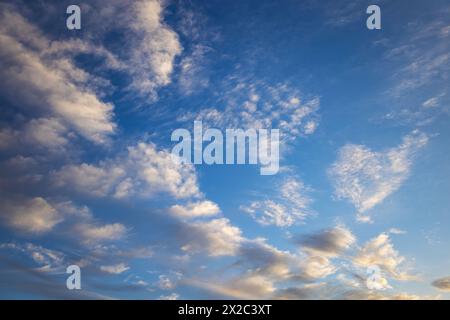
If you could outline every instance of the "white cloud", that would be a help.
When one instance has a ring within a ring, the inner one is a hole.
[[[180,296],[178,295],[180,294],[173,293],[169,295],[162,295],[157,299],[160,300],[178,300]]]
[[[243,270],[250,270],[257,274],[265,276],[274,279],[286,279],[292,276],[291,268],[295,268],[298,264],[298,257],[287,251],[283,251],[273,246],[266,243],[265,239],[259,239],[252,240],[246,239],[241,245],[238,253],[239,259],[236,265],[242,266]]]
[[[403,230],[396,228],[392,228],[390,229],[389,229],[388,233],[393,234],[399,235],[406,234],[407,232]]]
[[[23,232],[39,234],[49,232],[59,223],[63,220],[63,218],[56,208],[50,204],[44,199],[40,197],[34,197],[36,198],[25,199],[21,199],[18,201],[4,201],[0,208],[0,215],[3,221],[9,226]]]
[[[169,210],[170,213],[178,217],[183,218],[207,217],[216,215],[220,212],[220,208],[216,203],[206,200],[205,201],[201,201],[187,204],[186,206],[176,205],[172,206]]]
[[[275,290],[275,288],[272,281],[266,277],[260,275],[250,274],[246,274],[230,279],[218,281],[211,280],[207,281],[192,279],[188,281],[189,284],[209,291],[221,295],[236,299],[269,299]]]
[[[0,149],[4,149],[10,151],[15,151],[32,150],[35,154],[37,150],[36,148],[43,148],[45,152],[53,151],[55,155],[61,153],[69,143],[69,137],[73,136],[73,133],[68,130],[57,118],[39,118],[31,120],[25,124],[18,130],[6,127],[0,130]]]
[[[185,238],[185,245],[181,248],[185,251],[198,252],[205,252],[210,256],[218,256],[235,255],[241,243],[244,239],[241,234],[241,230],[237,227],[231,225],[229,220],[225,218],[220,218],[204,222],[198,222],[187,224],[186,223],[183,237]]]
[[[204,75],[205,73],[204,67],[205,63],[205,55],[212,49],[208,47],[203,45],[195,45],[192,50],[192,52],[190,55],[183,58],[180,64],[180,68],[181,68],[178,81],[182,91],[184,94],[189,95],[195,91],[207,87],[209,83],[208,78]]]
[[[61,123],[75,130],[82,136],[96,143],[105,143],[110,135],[114,132],[116,126],[112,120],[113,108],[111,104],[103,102],[89,85],[90,75],[75,66],[69,57],[61,57],[50,53],[46,54],[51,42],[39,30],[18,14],[2,7],[1,14],[2,25],[0,29],[0,51],[5,67],[0,70],[0,76],[4,80],[2,92],[18,107],[40,112],[60,119]],[[63,129],[57,128],[53,123],[52,134],[58,134]],[[21,95],[14,94],[18,87],[21,91]],[[42,123],[39,131],[42,133]],[[47,134],[50,128],[46,128]]]
[[[438,106],[439,102],[439,97],[433,97],[431,98],[430,98],[424,102],[423,102],[422,106],[426,108],[433,108],[437,106]]]
[[[114,274],[120,274],[130,269],[128,266],[123,263],[120,263],[116,265],[104,265],[100,266],[100,270],[107,273]]]
[[[139,143],[135,146],[129,147],[127,155],[106,160],[94,165],[84,163],[80,165],[68,165],[53,174],[53,179],[57,186],[68,186],[77,190],[97,196],[109,196],[117,198],[122,198],[135,196],[148,197],[163,192],[168,193],[176,198],[185,198],[199,196],[199,191],[195,171],[193,166],[189,164],[184,164],[174,161],[170,152],[163,150],[158,151],[153,144]]]
[[[275,200],[271,200],[253,201],[250,205],[240,207],[243,211],[248,213],[259,223],[263,225],[274,225],[280,227],[288,227],[296,223],[302,222],[308,216],[312,214],[312,212],[309,208],[309,206],[312,201],[308,195],[309,189],[304,185],[302,181],[293,178],[289,178],[284,181],[280,187],[279,193]]]
[[[330,275],[336,273],[337,269],[326,256],[315,256],[308,256],[302,264],[302,271],[301,276],[307,279],[317,279],[324,278]]]
[[[41,197],[30,198],[18,197],[14,197],[8,201],[4,201],[0,207],[0,217],[4,223],[11,228],[24,232],[39,235],[53,231],[55,227],[63,222],[73,232],[70,234],[86,244],[92,244],[104,241],[108,241],[120,239],[126,235],[127,229],[125,226],[119,223],[107,224],[102,224],[96,221],[88,207],[77,207],[71,201],[59,202],[50,202]]]
[[[53,118],[47,119],[48,118],[32,119],[26,126],[24,130],[24,139],[31,145],[38,145],[46,147],[50,149],[55,148],[63,147],[68,144],[68,140],[65,136],[67,129],[57,119]]]
[[[30,258],[39,266],[37,270],[48,272],[62,269],[65,258],[64,254],[58,251],[48,249],[41,246],[30,243],[21,244],[15,243],[0,243],[0,249],[4,249],[15,250],[21,252],[25,254]]]
[[[416,278],[404,270],[402,268],[405,258],[399,254],[392,244],[388,234],[383,233],[368,241],[358,252],[353,258],[353,261],[356,265],[364,267],[377,266],[383,271],[393,278],[399,280],[411,280]]]
[[[203,109],[196,114],[187,114],[179,118],[180,121],[192,121],[193,119],[203,121],[204,125],[209,127],[224,128],[239,128],[244,129],[275,128],[280,129],[280,134],[282,141],[293,142],[297,138],[313,134],[318,125],[317,109],[319,109],[320,99],[316,97],[303,101],[300,97],[300,92],[292,88],[285,84],[279,84],[272,86],[262,83],[231,79],[238,82],[234,85],[226,84],[224,89],[228,94],[225,100],[226,104],[224,108],[209,108]]]
[[[127,234],[127,229],[124,225],[119,223],[107,224],[99,224],[91,222],[84,222],[75,225],[74,230],[76,234],[80,236],[82,240],[88,244],[97,242],[106,241],[117,240],[122,238]]]
[[[142,94],[150,95],[151,97],[155,97],[157,88],[171,83],[170,76],[173,71],[175,57],[181,53],[182,48],[177,35],[168,25],[163,22],[164,5],[164,1],[152,0],[142,0],[136,2],[131,5],[132,10],[129,17],[131,23],[130,27],[138,37],[132,41],[130,56],[130,60],[127,64],[129,71],[133,76],[132,87]]]
[[[428,138],[425,134],[415,131],[403,138],[403,143],[397,147],[389,149],[385,151],[377,152],[371,150],[365,146],[349,144],[340,149],[338,158],[329,170],[329,173],[333,180],[335,189],[335,193],[338,198],[347,199],[355,206],[358,211],[358,218],[363,221],[371,220],[364,214],[370,209],[380,203],[387,197],[400,188],[400,187],[409,176],[413,157],[417,151],[427,144]]]
[[[343,226],[337,226],[332,228],[323,230],[316,233],[303,236],[298,240],[302,250],[306,253],[306,257],[301,263],[302,268],[301,269],[300,277],[308,279],[318,279],[323,278],[335,273],[339,269],[331,263],[333,262],[329,259],[341,257],[355,242],[357,240],[350,230]]]
[[[173,271],[171,275],[159,275],[157,285],[160,289],[165,290],[171,290],[175,288],[182,275],[181,274]]]

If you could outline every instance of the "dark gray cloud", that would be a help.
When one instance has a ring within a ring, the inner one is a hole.
[[[435,287],[441,290],[446,291],[450,291],[450,276],[448,277],[446,277],[434,280],[431,284]]]
[[[297,238],[297,242],[307,251],[316,253],[327,256],[333,256],[337,255],[341,253],[346,249],[350,247],[355,241],[355,237],[349,230],[344,227],[339,226],[337,227],[323,230],[317,233],[301,236]]]

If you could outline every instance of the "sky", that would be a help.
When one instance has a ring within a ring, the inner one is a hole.
[[[450,6],[448,1],[313,1],[250,1],[140,0],[80,1],[81,29],[69,30],[66,25],[68,1],[13,1],[0,3],[0,299],[450,299],[450,165],[450,85]],[[279,172],[261,176],[259,164],[193,164],[173,160],[171,133],[177,129],[193,130],[194,121],[201,121],[206,129],[280,129]],[[369,30],[366,25],[368,5],[381,7],[381,29]],[[69,290],[66,286],[69,265],[80,266],[81,290]]]

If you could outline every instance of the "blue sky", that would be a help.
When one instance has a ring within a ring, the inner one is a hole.
[[[66,29],[66,1],[7,1],[0,6],[0,55],[2,84],[0,88],[0,231],[1,298],[184,299],[236,298],[249,299],[449,299],[450,283],[449,229],[450,151],[449,139],[450,9],[447,1],[185,1],[129,0],[78,2],[81,9],[82,30]],[[179,127],[191,130],[196,119],[209,128],[281,129],[280,170],[277,175],[263,176],[257,165],[194,165],[172,162],[170,133]],[[66,290],[66,267],[73,264],[80,265],[82,290]],[[382,30],[368,30],[366,8],[373,3],[381,7]],[[374,265],[382,270],[375,289],[367,287],[367,271]]]

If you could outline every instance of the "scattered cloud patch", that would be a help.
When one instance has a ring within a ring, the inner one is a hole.
[[[362,145],[347,144],[339,150],[338,158],[328,171],[333,181],[336,196],[340,199],[347,199],[354,205],[358,212],[358,220],[366,222],[372,220],[367,214],[368,211],[385,200],[389,196],[400,188],[410,174],[413,158],[416,153],[428,143],[428,136],[418,131],[415,131],[403,138],[403,142],[399,146],[379,152],[373,151],[367,147]]]
[[[128,266],[123,263],[120,263],[116,265],[110,265],[100,266],[100,270],[106,273],[113,274],[120,274],[130,269]]]

